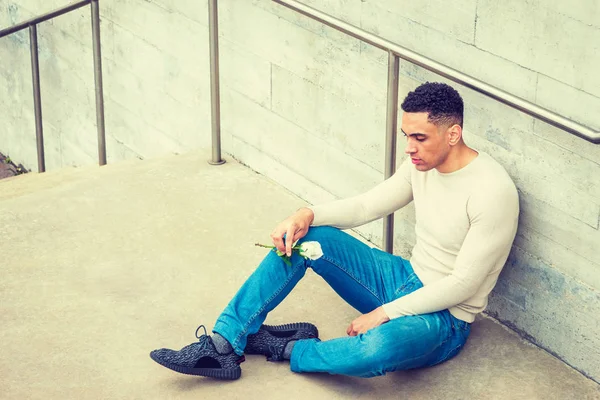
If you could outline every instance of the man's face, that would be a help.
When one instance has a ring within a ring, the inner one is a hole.
[[[404,112],[402,118],[401,129],[407,141],[405,151],[411,158],[412,162],[417,170],[422,171],[427,171],[434,168],[437,168],[445,162],[448,156],[451,147],[449,143],[449,135],[446,134],[446,128],[440,128],[434,124],[428,121],[428,113],[424,112],[418,113],[412,113]]]

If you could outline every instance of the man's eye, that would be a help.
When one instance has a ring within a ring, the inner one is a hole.
[[[420,142],[426,141],[425,140],[425,138],[423,137],[417,137],[416,140]]]

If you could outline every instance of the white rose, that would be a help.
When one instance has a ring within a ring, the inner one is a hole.
[[[313,260],[316,260],[323,256],[323,252],[320,243],[315,241],[309,241],[307,242],[303,242],[300,246],[299,253],[302,257]]]

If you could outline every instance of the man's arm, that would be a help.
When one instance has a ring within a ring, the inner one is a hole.
[[[356,196],[321,205],[309,207],[314,213],[314,220],[311,226],[332,226],[342,229],[348,229],[365,224],[389,214],[407,205],[413,198],[410,174],[412,166],[408,157],[394,175],[368,191]]]
[[[291,256],[292,244],[306,235],[310,226],[319,226],[328,225],[344,229],[355,227],[377,219],[393,212],[412,201],[412,187],[410,181],[410,159],[407,159],[393,176],[363,194],[346,199],[339,200],[322,205],[302,208],[280,223],[271,234],[272,240],[277,249]],[[285,234],[286,240],[282,239]]]

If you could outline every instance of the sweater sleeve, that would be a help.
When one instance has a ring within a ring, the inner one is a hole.
[[[366,192],[356,196],[320,205],[308,207],[314,212],[314,218],[312,226],[321,226],[328,225],[343,229],[348,229],[365,224],[389,214],[408,204],[413,199],[411,182],[410,177],[411,169],[410,159],[406,159],[395,174],[388,179]]]
[[[390,319],[408,315],[415,315],[436,312],[453,307],[465,301],[474,295],[488,276],[494,273],[498,273],[497,269],[503,266],[509,252],[517,230],[519,208],[517,190],[513,187],[504,189],[501,193],[481,193],[474,198],[470,199],[467,208],[470,217],[471,225],[459,252],[452,273],[405,296],[383,305],[384,310]]]

